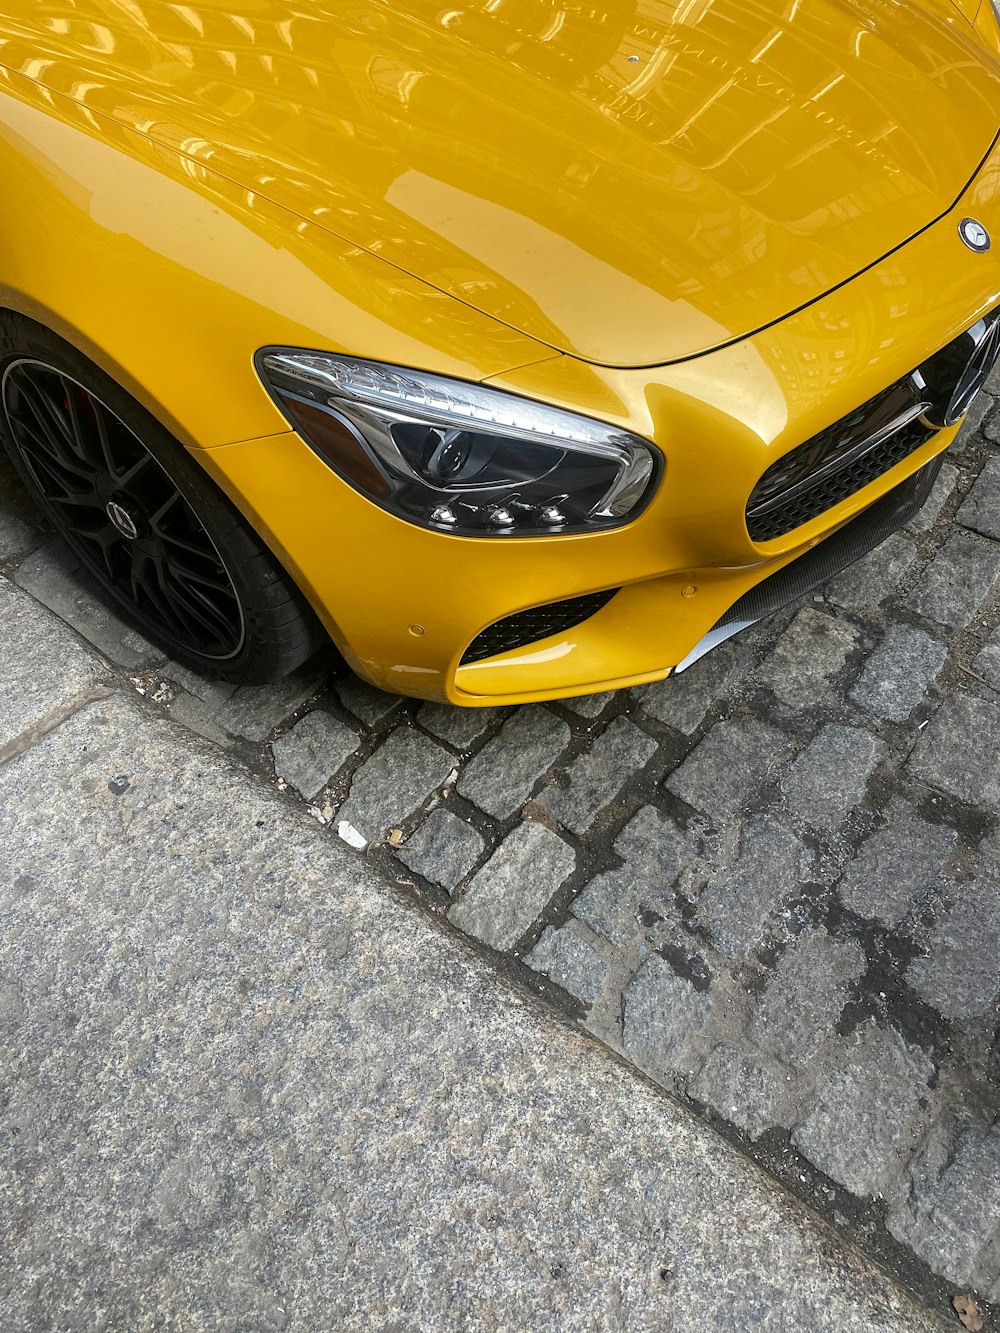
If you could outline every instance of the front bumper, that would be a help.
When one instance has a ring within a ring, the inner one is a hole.
[[[593,692],[660,679],[690,657],[740,599],[824,543],[823,561],[845,548],[835,535],[886,496],[928,466],[949,444],[957,427],[941,431],[864,488],[780,539],[754,543],[746,527],[746,502],[758,479],[774,461],[901,378],[1000,302],[1000,248],[974,255],[957,238],[957,220],[968,213],[1000,237],[1000,155],[994,155],[953,211],[894,254],[815,304],[750,338],[680,364],[619,371],[556,356],[494,378],[497,385],[608,420],[657,441],[666,458],[665,478],[651,504],[638,520],[618,531],[544,538],[470,539],[416,528],[374,507],[328,470],[293,432],[199,452],[201,459],[272,545],[313,603],[350,665],[372,683],[394,692],[465,705],[512,703]],[[621,589],[601,610],[571,630],[482,661],[461,663],[468,645],[488,626],[518,611],[613,588]]]

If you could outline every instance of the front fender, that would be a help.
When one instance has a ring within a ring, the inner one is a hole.
[[[288,426],[257,379],[251,359],[260,346],[276,343],[344,351],[476,380],[553,355],[550,350],[217,174],[76,102],[0,68],[0,176],[6,184],[0,218],[0,303],[48,326],[96,362],[188,446],[212,447],[286,430]]]

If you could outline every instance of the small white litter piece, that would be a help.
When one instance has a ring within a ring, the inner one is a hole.
[[[367,841],[361,833],[351,824],[347,820],[343,820],[338,823],[337,831],[340,838],[353,848],[361,850],[367,847]]]

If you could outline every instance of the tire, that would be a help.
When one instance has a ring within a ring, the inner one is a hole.
[[[326,637],[305,599],[252,529],[198,465],[160,423],[98,367],[48,329],[11,312],[0,312],[0,438],[28,491],[107,596],[139,632],[179,662],[201,674],[238,684],[258,684],[279,679],[304,662]]]

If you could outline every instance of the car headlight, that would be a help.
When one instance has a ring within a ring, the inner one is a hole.
[[[476,536],[523,535],[595,530],[617,526],[632,520],[648,500],[663,468],[660,454],[650,443],[612,426],[500,390],[389,365],[344,356],[272,346],[257,354],[257,371],[284,414],[307,443],[336,472],[371,500],[408,521],[441,530]]]

